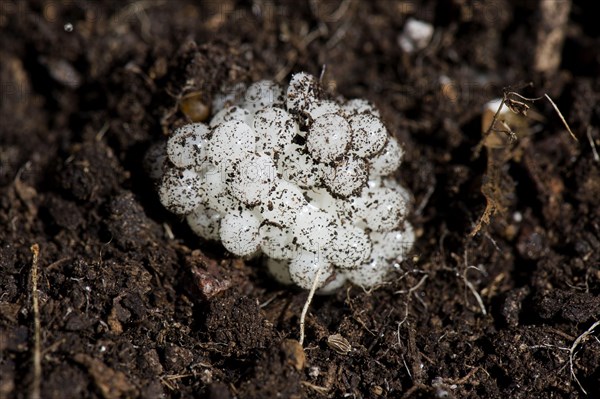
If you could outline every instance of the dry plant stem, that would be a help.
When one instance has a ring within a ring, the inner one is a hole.
[[[544,95],[548,100],[551,104],[559,116],[563,124],[566,128],[571,136],[575,141],[578,141],[577,137],[575,136],[559,109],[552,99],[547,95],[549,94],[544,94]]]
[[[493,117],[489,127],[488,128],[483,135],[482,139],[481,140],[476,147],[474,151],[474,154],[473,159],[476,159],[479,155],[487,137],[491,134],[500,113],[505,103],[505,98],[503,98],[496,112]]]
[[[299,343],[302,347],[304,341],[305,333],[305,321],[307,313],[317,288],[320,276],[323,268],[323,264],[317,269],[317,270],[310,290],[302,311],[300,321],[300,332]]]
[[[542,97],[532,98],[525,97],[514,91],[508,91],[504,89],[503,96],[499,106],[489,126],[482,136],[481,140],[475,148],[473,159],[479,157],[482,148],[486,146],[488,153],[488,163],[485,176],[494,177],[490,182],[500,182],[500,168],[494,164],[494,148],[486,145],[486,140],[493,131],[504,133],[512,144],[518,139],[517,135],[505,121],[497,120],[504,105],[512,112],[518,115],[525,117],[530,107],[527,103],[533,103],[544,98],[548,100],[558,115],[566,129],[574,140],[578,141],[558,107],[546,92]],[[499,196],[493,183],[490,184],[483,182],[481,191],[486,199],[486,206],[484,212],[480,217],[477,223],[469,235],[473,237],[480,231],[484,224],[488,225],[492,217],[499,211],[503,211]],[[501,165],[513,158],[511,152],[503,152]],[[497,122],[502,125],[503,130],[495,129]]]
[[[578,337],[575,340],[573,344],[570,349],[569,362],[570,372],[573,378],[577,383],[583,393],[586,395],[588,394],[581,384],[577,377],[575,373],[573,364],[574,362],[575,350],[580,343],[583,339],[590,335],[595,328],[600,325],[600,320],[595,322],[592,326]]]
[[[33,361],[33,383],[31,388],[30,397],[32,399],[39,399],[41,396],[41,375],[42,371],[41,366],[41,351],[40,328],[39,301],[39,295],[37,287],[38,277],[38,270],[39,248],[39,244],[33,244],[30,249],[31,249],[33,256],[32,261],[31,282],[32,302],[34,322],[34,338]]]

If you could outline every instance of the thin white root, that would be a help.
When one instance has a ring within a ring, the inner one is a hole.
[[[485,273],[477,267],[473,266],[468,266],[468,254],[466,249],[464,255],[465,264],[465,268],[462,276],[463,280],[466,286],[471,292],[475,298],[480,308],[483,315],[487,315],[487,312],[485,306],[481,297],[474,285],[468,280],[467,275],[468,270],[472,268],[480,272],[481,273]],[[465,295],[465,302],[466,300],[466,293]]]
[[[592,130],[592,128],[593,127],[589,126],[588,127],[586,134],[593,152],[594,159],[596,162],[600,162],[600,156],[597,151],[596,146],[591,134]]]
[[[317,270],[310,290],[306,301],[303,308],[300,319],[300,332],[299,343],[302,347],[304,341],[305,333],[305,321],[307,313],[317,288],[320,276],[323,268],[323,263]]]
[[[33,255],[32,260],[31,282],[32,286],[32,303],[34,322],[34,345],[32,357],[33,357],[33,383],[31,387],[30,398],[33,399],[40,399],[41,395],[41,376],[42,372],[41,363],[41,333],[39,309],[39,293],[37,288],[38,278],[38,270],[39,248],[39,244],[34,244],[30,247]]]
[[[480,295],[477,291],[476,289],[471,282],[467,280],[466,273],[466,271],[464,276],[463,274],[463,279],[465,284],[469,289],[472,293],[476,300],[480,308],[483,315],[487,315],[487,312],[484,304],[482,299]]]
[[[572,377],[577,383],[582,392],[586,395],[588,394],[581,384],[576,375],[574,371],[574,365],[573,367],[575,353],[574,353],[577,347],[581,342],[585,338],[590,335],[595,328],[600,325],[600,320],[595,322],[592,326],[578,337],[575,340],[569,351],[570,352],[569,357],[569,362],[570,372]]]

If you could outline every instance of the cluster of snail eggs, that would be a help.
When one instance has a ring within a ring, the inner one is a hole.
[[[405,219],[410,195],[392,176],[400,164],[403,151],[396,139],[390,135],[373,105],[362,99],[335,101],[326,98],[318,80],[310,74],[298,73],[293,76],[286,90],[272,81],[260,81],[249,86],[242,99],[232,106],[225,106],[214,115],[208,124],[194,123],[175,129],[164,147],[154,147],[150,154],[150,176],[160,180],[159,191],[161,203],[170,211],[185,216],[190,228],[203,239],[220,241],[226,249],[237,256],[248,257],[263,254],[267,268],[278,281],[310,289],[318,274],[318,285],[323,293],[331,292],[348,281],[367,288],[384,282],[394,264],[402,260],[414,242],[413,229]]]

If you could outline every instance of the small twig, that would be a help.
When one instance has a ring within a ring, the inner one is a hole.
[[[306,301],[303,308],[301,315],[300,322],[300,332],[299,343],[302,347],[304,341],[305,333],[305,321],[307,313],[317,288],[319,280],[324,265],[322,262],[315,274],[315,278],[314,279]]]
[[[31,284],[32,286],[32,302],[34,322],[34,339],[33,362],[33,383],[31,388],[30,397],[32,399],[41,399],[41,376],[42,372],[41,363],[41,342],[39,306],[39,293],[37,288],[38,280],[38,270],[39,248],[39,244],[33,244],[30,248],[33,254],[32,259]]]
[[[574,353],[576,348],[583,339],[590,335],[595,328],[600,324],[600,320],[595,322],[592,326],[578,337],[575,340],[573,344],[570,349],[569,362],[570,372],[573,378],[577,383],[583,393],[586,395],[588,394],[581,384],[576,375],[574,371],[574,365],[573,367],[575,353]]]
[[[578,141],[577,137],[573,133],[565,119],[555,103],[554,102],[548,95],[549,94],[544,94],[544,95],[548,100],[551,104],[559,116],[562,122],[570,134],[572,138],[576,141]]]
[[[525,101],[534,102],[539,100],[543,98],[544,97],[531,97],[533,98],[526,97],[514,91],[509,91],[511,92],[507,92],[507,96],[513,95]],[[509,99],[511,100],[510,102],[514,104],[519,104],[522,108],[524,104],[522,102],[518,102],[513,99]],[[519,113],[517,110],[513,109],[513,107],[510,107],[512,112]],[[531,86],[532,84],[530,83],[526,85],[523,87]],[[530,108],[526,105],[526,109]]]
[[[592,130],[592,128],[593,127],[589,126],[588,127],[586,134],[592,149],[593,154],[595,162],[600,162],[600,157],[597,151],[596,146],[591,134]]]

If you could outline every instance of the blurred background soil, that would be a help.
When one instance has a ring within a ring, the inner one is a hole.
[[[600,147],[600,28],[586,1],[378,1],[336,0],[314,1],[166,1],[0,0],[0,398],[27,398],[39,383],[42,398],[196,397],[221,398],[385,397],[396,398],[567,398],[600,397],[600,328],[591,329],[600,318],[600,165],[595,146]],[[309,313],[304,354],[297,346],[299,315],[308,293],[272,283],[258,262],[236,260],[219,245],[198,240],[181,220],[163,209],[141,163],[146,148],[186,121],[179,103],[190,92],[205,105],[219,92],[266,77],[285,83],[293,72],[304,71],[319,75],[326,64],[324,80],[330,94],[366,98],[376,103],[390,131],[404,144],[406,156],[398,177],[414,194],[412,221],[419,235],[414,251],[398,270],[392,282],[370,293],[349,285],[332,296],[316,298]],[[548,100],[535,101],[515,143],[474,156],[474,148],[480,140],[483,104],[502,95],[506,86],[529,98],[550,95],[579,139],[573,141]],[[409,54],[401,50],[397,40],[410,16],[435,25],[433,40],[425,49]],[[481,187],[495,188],[502,210],[474,238],[470,235],[487,203]],[[41,379],[35,370],[35,319],[40,321]],[[352,348],[346,354],[328,345],[328,336],[341,334]],[[31,245],[39,244],[39,261],[34,266]],[[35,294],[31,278],[35,268],[38,275]],[[39,297],[39,313],[32,307],[34,297]]]

